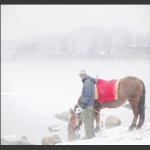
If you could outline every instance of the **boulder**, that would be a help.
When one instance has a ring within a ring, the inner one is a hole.
[[[24,136],[20,134],[14,134],[12,135],[5,135],[1,136],[1,145],[36,145],[33,143]]]
[[[60,131],[61,128],[64,128],[64,126],[60,125],[52,125],[48,127],[48,130],[51,132],[55,132]]]
[[[48,136],[44,136],[42,140],[42,145],[54,145],[58,143],[62,143],[62,141],[59,137],[58,135],[46,135]]]
[[[105,121],[105,127],[106,129],[114,127],[121,125],[121,121],[117,116],[111,115],[107,117]]]
[[[62,120],[66,121],[70,121],[69,120],[68,116],[70,115],[70,111],[67,111],[63,112],[59,114],[55,114],[55,117]]]

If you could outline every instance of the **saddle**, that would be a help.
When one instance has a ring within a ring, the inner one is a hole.
[[[118,99],[118,89],[119,81],[121,80],[117,79],[107,80],[99,79],[98,77],[97,82],[97,84],[95,84],[95,88],[94,97],[95,100],[98,100],[98,102],[103,102],[107,101],[116,100]]]

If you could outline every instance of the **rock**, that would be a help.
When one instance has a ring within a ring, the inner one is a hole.
[[[69,116],[70,115],[70,111],[66,111],[64,112],[63,112],[59,114],[55,114],[55,118],[56,116],[57,118],[65,121],[69,121],[68,115]]]
[[[42,140],[42,145],[54,145],[58,143],[62,143],[62,141],[59,137],[58,135],[46,135],[48,136],[44,136]]]
[[[55,132],[60,131],[61,128],[64,128],[64,126],[58,125],[51,125],[53,126],[49,126],[48,129],[50,132]]]
[[[106,129],[114,127],[121,125],[121,120],[117,117],[113,115],[111,115],[107,117],[105,121],[105,127]]]
[[[135,140],[142,140],[142,137],[138,138],[140,137],[136,137]]]
[[[12,135],[7,135],[1,136],[1,145],[36,145],[33,143],[24,136],[20,134],[14,134]]]

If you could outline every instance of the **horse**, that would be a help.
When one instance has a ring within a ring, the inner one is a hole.
[[[145,85],[143,81],[137,77],[133,76],[127,76],[125,77],[120,79],[119,83],[118,84],[118,96],[117,100],[112,100],[108,101],[100,102],[96,99],[94,101],[93,110],[94,120],[96,120],[95,134],[96,133],[100,130],[100,110],[106,108],[117,108],[122,106],[128,101],[132,109],[133,115],[133,119],[131,124],[128,129],[128,131],[131,131],[135,129],[140,129],[143,124],[144,124],[145,118],[145,103],[146,89]],[[77,103],[74,107],[74,110],[70,108],[70,115],[67,129],[69,133],[74,133],[77,131],[79,131],[82,124],[82,112],[79,113],[77,117],[79,117],[79,121],[78,125],[74,125],[73,122],[73,121],[75,118],[75,109],[81,106],[81,101],[80,101],[82,97],[80,96]],[[138,117],[139,119],[138,125],[137,123]]]

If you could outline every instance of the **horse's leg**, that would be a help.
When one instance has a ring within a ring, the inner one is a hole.
[[[100,122],[99,124],[100,120],[100,114],[96,112],[95,113],[95,118],[96,122],[95,133],[97,133],[100,129]]]
[[[138,103],[135,103],[134,99],[135,101],[135,99],[134,97],[132,101],[129,101],[133,112],[133,116],[134,115],[132,123],[130,127],[129,126],[129,131],[132,131],[136,125],[139,113]],[[133,103],[133,101],[134,101],[134,102]]]
[[[141,81],[142,85],[142,92],[140,97],[140,101],[138,105],[139,105],[139,114],[140,116],[138,126],[137,124],[136,129],[140,129],[143,124],[145,120],[145,95],[146,91],[144,83]]]
[[[144,122],[145,118],[145,108],[141,108],[141,110],[138,110],[143,112],[142,115],[139,111],[140,115],[139,113],[140,116],[138,126],[137,124],[136,129],[140,129]]]
[[[136,129],[140,129],[142,125],[144,124],[144,120],[145,120],[145,108],[141,106],[142,108],[141,109],[139,108],[139,114],[140,114],[139,122],[138,125],[136,126]],[[143,112],[141,113],[141,112]],[[140,106],[139,106],[140,107]]]
[[[96,126],[94,130],[95,130],[95,134],[96,133],[100,130],[100,122],[99,124],[100,120],[100,111],[101,107],[100,103],[96,100],[95,99],[93,108],[94,110],[94,118],[96,121]]]

